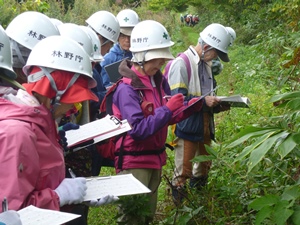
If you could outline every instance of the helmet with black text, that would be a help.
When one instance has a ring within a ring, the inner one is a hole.
[[[228,51],[228,47],[230,46],[231,42],[231,38],[227,29],[222,25],[217,23],[215,23],[208,25],[201,33],[200,31],[200,36],[198,42],[203,44],[203,42],[216,49],[218,55],[221,60],[225,62],[229,62]]]
[[[17,68],[22,68],[25,64],[28,56],[33,47],[40,41],[47,37],[54,35],[59,35],[59,32],[57,28],[51,21],[49,17],[41,13],[34,11],[27,11],[20,14],[13,19],[8,25],[6,29],[6,34],[10,37],[12,45],[13,55],[13,66]]]
[[[92,40],[93,50],[93,60],[91,61],[98,62],[103,61],[104,59],[101,53],[101,44],[99,39],[96,33],[89,27],[80,25],[79,27],[85,32],[87,33]]]
[[[0,73],[6,77],[10,79],[16,79],[17,76],[12,67],[12,53],[10,45],[9,38],[5,32],[5,31],[1,25],[0,26]]]
[[[12,67],[12,52],[10,44],[9,38],[6,33],[2,26],[0,24],[0,81],[1,85],[7,86],[6,83],[11,84],[19,88],[23,87],[17,82],[15,80],[17,76]]]
[[[93,61],[94,59],[94,51],[91,37],[84,31],[81,29],[79,25],[72,23],[66,23],[59,25],[58,28],[61,36],[69,37],[69,38],[74,40],[80,44],[89,56],[90,60]]]
[[[132,61],[144,64],[143,63],[152,59],[160,58],[169,59],[174,59],[174,58],[170,51],[170,47],[175,44],[171,39],[166,29],[163,25],[156,21],[152,20],[146,20],[141,22],[140,22],[134,27],[132,32],[130,42],[131,40],[131,45],[130,50],[133,55]]]
[[[119,12],[116,17],[118,19],[120,26],[120,33],[125,34],[123,35],[131,36],[131,33],[134,26],[139,23],[139,19],[138,15],[134,10],[128,9],[124,9]]]
[[[108,40],[113,42],[117,42],[120,32],[120,25],[116,17],[111,13],[103,10],[104,11],[100,11],[96,12],[89,17],[86,21],[87,24],[98,34],[99,34]],[[101,43],[102,46],[105,43]]]
[[[230,47],[231,45],[232,47],[234,40],[235,42],[236,37],[236,33],[234,29],[230,27],[226,27],[226,28],[228,31],[230,35],[231,39]]]
[[[92,66],[88,55],[82,47],[75,41],[67,37],[61,36],[51,36],[38,43],[32,50],[26,64],[23,68],[23,72],[28,76],[28,83],[24,84],[26,90],[32,93],[35,92],[46,96],[52,99],[52,104],[54,107],[60,103],[58,102],[69,103],[75,103],[87,100],[91,100],[98,101],[97,97],[89,90],[97,85],[97,84],[92,75]]]

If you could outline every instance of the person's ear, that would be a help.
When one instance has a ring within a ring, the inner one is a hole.
[[[203,49],[205,52],[210,48],[211,48],[211,46],[207,44],[204,44]]]

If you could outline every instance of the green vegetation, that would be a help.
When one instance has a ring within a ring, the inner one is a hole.
[[[250,109],[233,108],[230,112],[217,114],[215,119],[217,141],[209,151],[213,160],[213,166],[210,172],[208,185],[201,191],[189,190],[189,197],[182,207],[176,208],[171,199],[169,184],[173,168],[173,152],[168,149],[169,159],[165,167],[159,192],[159,200],[156,218],[153,224],[177,225],[194,224],[300,224],[300,179],[300,159],[299,146],[300,142],[299,119],[300,98],[299,85],[300,35],[299,26],[300,9],[299,1],[291,0],[284,1],[276,0],[226,0],[176,1],[140,1],[140,5],[136,10],[142,19],[154,19],[165,25],[175,43],[171,50],[175,55],[184,50],[190,45],[195,45],[200,31],[210,23],[216,22],[235,28],[238,37],[229,52],[231,62],[224,64],[224,71],[216,77],[219,85],[218,95],[240,94],[250,98],[252,102]],[[0,23],[5,27],[14,16],[25,10],[37,10],[66,22],[82,24],[89,15],[98,10],[109,10],[115,14],[122,8],[135,1],[123,1],[124,5],[113,5],[112,1],[98,0],[75,0],[67,6],[56,0],[41,1],[29,0],[19,4],[13,0],[0,0]],[[116,224],[117,205],[90,209],[89,224],[94,225],[105,224]],[[200,14],[200,23],[193,28],[182,26],[179,19],[180,11]],[[114,174],[114,169],[104,168],[102,174]],[[140,205],[140,213],[146,213]]]

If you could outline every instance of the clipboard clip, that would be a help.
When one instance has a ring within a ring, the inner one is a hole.
[[[2,212],[4,212],[8,210],[8,202],[6,197],[5,196],[2,202]]]
[[[111,120],[116,124],[114,125],[122,125],[121,119],[120,121],[117,117],[113,116],[111,116],[110,119]]]

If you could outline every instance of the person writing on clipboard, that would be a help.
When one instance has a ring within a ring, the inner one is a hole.
[[[134,11],[130,9],[124,9],[119,12],[116,17],[119,22],[120,26],[120,34],[118,38],[118,42],[114,44],[114,45],[107,54],[105,54],[103,63],[102,61],[101,64],[102,68],[101,75],[101,76],[103,80],[103,84],[105,87],[109,87],[113,81],[105,69],[105,67],[113,63],[121,60],[127,58],[130,60],[132,58],[132,54],[130,50],[129,51],[130,45],[130,38],[132,30],[135,26],[135,25],[139,23],[139,19],[138,14]]]
[[[184,96],[180,93],[169,98],[166,96],[170,95],[170,87],[161,72],[161,68],[166,61],[174,58],[170,51],[170,47],[174,44],[171,40],[165,27],[161,24],[153,20],[146,20],[137,24],[132,31],[131,40],[131,50],[133,54],[132,60],[123,60],[120,65],[119,70],[122,76],[121,80],[113,95],[113,102],[112,106],[114,116],[121,120],[126,119],[132,128],[124,137],[118,139],[115,149],[115,166],[117,174],[131,174],[152,191],[148,194],[149,200],[149,204],[145,204],[151,212],[146,216],[133,216],[122,212],[122,205],[120,206],[122,218],[119,218],[119,223],[134,224],[150,224],[155,214],[157,202],[158,190],[161,180],[162,167],[166,164],[166,157],[165,144],[167,135],[168,125],[176,123],[188,117],[195,111],[201,110],[203,103],[203,99],[198,97],[194,98],[189,101],[184,101]],[[136,41],[141,39],[146,41]]]
[[[228,105],[220,104],[220,100],[212,92],[211,96],[206,96],[204,105],[201,111],[197,112],[182,122],[176,124],[175,135],[178,137],[175,148],[175,168],[172,183],[172,194],[175,205],[180,205],[187,194],[186,187],[186,182],[190,177],[190,187],[200,189],[206,185],[208,179],[208,175],[211,165],[211,161],[207,161],[193,164],[191,161],[195,156],[204,155],[208,155],[205,145],[210,146],[213,139],[214,141],[214,125],[213,114],[230,109]],[[232,42],[231,36],[227,28],[220,24],[215,23],[208,26],[201,32],[196,46],[190,46],[184,53],[187,58],[188,64],[179,57],[171,62],[169,71],[166,75],[170,86],[172,95],[181,93],[187,98],[198,96],[211,90],[216,86],[216,82],[212,73],[211,61],[218,57],[225,62],[229,62],[228,49]],[[190,68],[190,75],[188,72],[188,65]]]
[[[90,89],[96,85],[91,73],[92,69],[89,57],[82,47],[76,42],[68,38],[60,36],[51,36],[42,40],[33,48],[23,69],[24,73],[28,76],[28,83],[22,85],[26,90],[19,89],[16,95],[9,94],[3,95],[0,99],[0,181],[0,199],[7,198],[9,209],[18,210],[31,205],[41,208],[55,210],[61,210],[68,205],[83,202],[87,187],[85,178],[81,177],[75,178],[65,178],[65,170],[63,150],[58,143],[59,139],[56,122],[68,111],[74,107],[74,103],[90,100],[98,100]],[[86,203],[97,207],[100,202],[96,200]],[[60,57],[61,54],[70,57]]]

